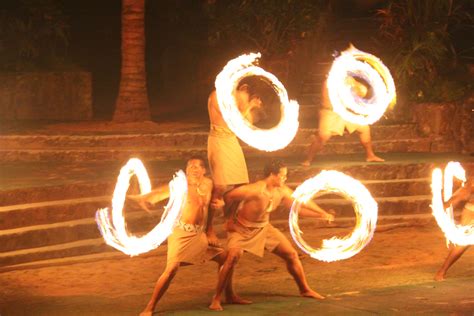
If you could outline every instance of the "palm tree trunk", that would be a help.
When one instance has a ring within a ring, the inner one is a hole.
[[[145,7],[145,0],[122,0],[122,36],[121,49],[122,53],[121,74],[119,93],[116,102],[116,106],[113,118],[114,121],[127,122],[151,120],[151,117],[147,91],[145,61],[145,23],[144,19]]]

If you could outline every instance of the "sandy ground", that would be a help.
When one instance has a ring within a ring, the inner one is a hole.
[[[165,259],[162,255],[164,249],[158,249],[148,256],[80,263],[6,272],[0,274],[0,315],[137,315],[147,302],[155,281],[163,269]],[[425,287],[427,292],[438,284],[432,281],[433,275],[444,259],[447,253],[444,237],[435,224],[424,226],[417,226],[393,229],[382,229],[376,233],[371,243],[359,254],[347,260],[325,264],[303,255],[303,263],[310,285],[316,290],[328,296],[326,303],[335,308],[349,298],[372,291],[385,290],[386,294],[381,302],[375,304],[369,314],[385,308],[383,300],[391,300],[386,290],[394,287],[418,285]],[[242,296],[254,299],[254,304],[247,306],[223,306],[228,310],[222,314],[275,314],[274,310],[300,314],[319,306],[320,302],[299,298],[296,286],[279,258],[267,252],[263,259],[249,254],[244,255],[236,271],[235,288]],[[200,266],[182,267],[157,309],[161,313],[185,314],[208,313],[206,308],[216,282],[216,265],[211,262]],[[441,283],[463,281],[468,290],[462,292],[473,298],[474,284],[474,253],[470,248],[449,272],[448,280]],[[339,228],[314,230],[306,229],[305,238],[316,247],[321,239],[343,232]],[[452,297],[455,291],[441,304],[463,304],[464,311],[474,309],[474,299]]]

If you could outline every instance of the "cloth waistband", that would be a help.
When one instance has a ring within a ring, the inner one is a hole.
[[[210,127],[210,134],[211,136],[230,137],[235,137],[235,135],[228,127],[211,124]]]
[[[467,202],[464,207],[464,208],[474,212],[474,203],[468,202]]]
[[[204,225],[191,224],[180,221],[182,220],[177,220],[175,223],[175,227],[187,232],[192,232],[199,233],[204,231]]]
[[[252,228],[262,228],[268,225],[269,222],[268,221],[262,222],[254,222],[244,219],[237,215],[238,216],[234,219],[243,226],[245,227]]]

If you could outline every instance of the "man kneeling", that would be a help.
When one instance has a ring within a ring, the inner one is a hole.
[[[289,208],[293,202],[292,195],[293,191],[284,184],[287,178],[287,168],[282,162],[274,160],[265,166],[264,173],[265,179],[246,185],[238,187],[226,193],[224,197],[226,205],[232,205],[234,201],[241,203],[227,224],[228,238],[228,256],[220,272],[216,291],[209,308],[215,310],[222,310],[221,301],[221,294],[232,273],[234,268],[245,250],[262,258],[265,249],[275,254],[284,260],[288,271],[294,279],[302,296],[319,299],[324,299],[324,297],[311,289],[308,284],[305,277],[303,267],[296,251],[286,237],[277,229],[269,223],[270,214],[282,203]],[[300,214],[304,216],[323,218],[332,221],[334,216],[326,212],[310,200],[301,210]]]

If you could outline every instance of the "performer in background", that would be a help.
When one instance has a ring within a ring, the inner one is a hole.
[[[249,184],[238,187],[226,193],[224,197],[226,205],[236,202],[240,203],[237,209],[232,215],[227,224],[228,238],[228,256],[220,271],[216,291],[209,308],[215,310],[222,310],[221,301],[222,291],[232,275],[234,268],[245,250],[262,258],[265,249],[275,254],[284,260],[288,271],[294,279],[302,296],[319,299],[324,299],[324,297],[310,288],[307,282],[301,262],[296,251],[285,236],[269,222],[270,215],[281,203],[290,208],[293,202],[292,191],[285,183],[287,176],[287,168],[281,161],[273,160],[266,165],[264,171],[265,179]],[[300,214],[304,216],[322,218],[332,221],[334,216],[326,212],[310,200],[301,210]]]
[[[465,203],[462,211],[461,220],[461,225],[474,225],[474,178],[470,177],[464,186],[454,193],[452,197],[445,203],[445,209],[452,203],[453,208],[464,202]],[[448,269],[456,262],[469,247],[470,246],[464,246],[450,245],[450,249],[448,255],[445,260],[443,264],[437,272],[434,278],[436,281],[440,281],[444,280]]]
[[[374,154],[371,138],[370,125],[360,125],[346,121],[333,111],[329,98],[326,81],[323,83],[322,96],[322,107],[320,111],[318,132],[313,141],[308,149],[305,160],[300,164],[309,167],[314,158],[323,148],[332,136],[337,135],[342,136],[345,129],[350,133],[356,131],[358,132],[360,141],[364,148],[366,153],[366,161],[371,162],[381,162],[385,160]],[[357,79],[349,76],[346,81],[346,84],[350,85],[354,94],[355,94],[362,98],[366,97],[368,94],[368,89],[365,84],[361,82]]]

